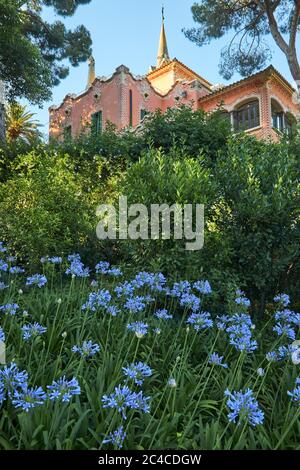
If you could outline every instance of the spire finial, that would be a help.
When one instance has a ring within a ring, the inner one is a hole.
[[[164,11],[164,6],[162,6],[162,23],[160,36],[158,52],[157,61],[157,68],[161,67],[162,65],[170,60],[168,52],[167,43],[164,25],[164,18],[165,20]]]
[[[87,89],[92,85],[96,77],[95,70],[95,60],[93,56],[90,56],[88,60],[88,76]]]

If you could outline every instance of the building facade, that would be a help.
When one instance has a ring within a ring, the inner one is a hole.
[[[300,109],[297,99],[297,93],[284,77],[272,66],[254,75],[227,86],[212,84],[175,58],[170,60],[168,50],[163,17],[156,66],[152,66],[145,76],[134,76],[126,66],[120,65],[110,77],[95,77],[95,62],[92,56],[89,60],[88,82],[85,91],[77,95],[69,93],[60,105],[50,107],[50,138],[63,139],[77,136],[82,132],[88,132],[91,128],[97,133],[101,132],[110,121],[119,130],[140,125],[147,114],[154,112],[158,109],[164,112],[169,108],[184,105],[190,106],[193,110],[202,109],[208,113],[220,108],[226,117],[230,120],[234,131],[245,131],[262,138],[278,139],[279,132],[288,132],[300,116]]]

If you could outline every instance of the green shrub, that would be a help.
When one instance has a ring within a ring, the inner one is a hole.
[[[0,185],[0,239],[8,242],[11,248],[20,259],[33,265],[37,262],[39,252],[45,255],[58,254],[65,254],[71,251],[94,250],[97,245],[97,240],[95,234],[95,207],[92,203],[91,195],[86,189],[81,175],[76,173],[67,156],[54,159],[44,154],[42,160],[38,154],[32,152],[24,157],[19,163],[19,173]]]
[[[264,310],[267,298],[272,296],[276,290],[285,289],[290,285],[291,276],[299,266],[300,246],[299,216],[300,202],[300,176],[298,159],[288,151],[288,145],[267,143],[251,138],[243,137],[230,141],[227,152],[219,155],[214,172],[214,177],[218,184],[221,198],[215,217],[216,228],[222,235],[216,255],[212,260],[213,264],[235,273],[247,289],[249,296],[259,304],[260,312]]]

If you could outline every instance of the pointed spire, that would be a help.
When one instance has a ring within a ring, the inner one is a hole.
[[[164,7],[162,7],[162,23],[160,35],[158,52],[157,61],[157,68],[161,67],[164,63],[164,62],[168,62],[170,60],[168,51],[166,35],[164,25]]]
[[[89,71],[88,72],[88,78],[87,89],[91,86],[94,81],[96,77],[95,70],[95,60],[93,56],[90,56],[88,60]]]

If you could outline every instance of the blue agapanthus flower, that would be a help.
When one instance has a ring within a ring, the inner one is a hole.
[[[78,353],[85,359],[92,357],[100,351],[100,346],[96,343],[93,344],[91,340],[87,341],[84,341],[82,345],[78,346],[76,345],[72,347],[72,351],[76,353]]]
[[[116,306],[114,305],[110,305],[106,307],[105,308],[106,312],[112,316],[115,317],[120,313],[120,309]]]
[[[235,303],[238,305],[243,306],[247,308],[250,307],[250,300],[246,297],[244,292],[238,289],[236,292],[237,297],[235,299]]]
[[[295,347],[293,345],[290,345],[286,346],[281,346],[275,351],[271,351],[266,354],[266,359],[270,362],[278,362],[285,359],[290,358],[291,354],[295,351]]]
[[[152,375],[152,371],[150,367],[146,364],[142,362],[137,362],[129,365],[130,366],[124,367],[122,368],[124,375],[129,379],[133,380],[135,384],[140,386],[144,383],[143,382],[146,377],[150,377]]]
[[[123,275],[123,273],[120,268],[116,267],[111,267],[108,273],[111,276],[115,277],[119,277]]]
[[[138,321],[127,325],[127,329],[134,332],[138,338],[141,338],[147,334],[148,330],[148,324]]]
[[[285,309],[281,311],[276,311],[274,315],[275,319],[277,322],[292,323],[294,319],[295,314],[296,313],[288,309]]]
[[[194,312],[199,311],[200,307],[200,300],[198,297],[191,293],[183,293],[181,296],[180,301],[180,305],[183,307],[191,309]]]
[[[165,309],[160,309],[162,310],[158,310],[154,315],[159,319],[168,320],[168,319],[172,319],[173,317],[173,315],[168,313],[169,312]]]
[[[279,303],[285,307],[286,307],[290,304],[290,300],[289,295],[282,293],[283,294],[279,294],[273,298],[274,302]]]
[[[25,269],[21,267],[17,266],[13,266],[9,268],[9,273],[12,274],[23,274],[25,271]]]
[[[162,273],[153,273],[152,276],[151,280],[148,284],[151,290],[153,291],[162,292],[165,290],[166,278]]]
[[[0,341],[5,342],[5,334],[2,328],[0,326]]]
[[[145,309],[146,305],[145,301],[145,297],[141,296],[135,296],[127,299],[124,305],[124,307],[127,311],[128,310],[133,313],[137,313],[142,311]]]
[[[256,350],[258,346],[257,341],[252,339],[250,335],[244,335],[240,336],[234,335],[230,335],[230,339],[229,340],[230,344],[234,346],[237,350],[241,351],[245,351],[249,353],[250,353]]]
[[[63,260],[62,257],[56,256],[52,257],[50,257],[48,258],[48,262],[52,264],[57,265],[61,264]]]
[[[0,307],[0,314],[2,311],[2,313],[13,316],[13,314],[14,316],[19,308],[19,305],[15,303],[12,304],[7,304]]]
[[[300,406],[300,378],[297,378],[296,381],[296,386],[294,390],[290,391],[287,392],[287,393],[291,398],[292,402],[297,405]]]
[[[30,409],[43,405],[47,397],[47,396],[42,387],[38,387],[34,388],[27,388],[23,390],[19,391],[15,391],[12,399],[12,403],[16,408],[20,408],[24,411],[28,413]]]
[[[3,242],[0,242],[0,253],[4,253],[7,252],[7,248],[4,247]]]
[[[8,284],[7,286],[4,282],[0,281],[0,290],[4,290],[4,289],[8,288]]]
[[[120,426],[118,429],[110,433],[108,437],[107,437],[103,440],[103,444],[111,444],[117,448],[118,449],[122,449],[124,441],[126,437],[126,433],[123,426]]]
[[[111,299],[111,295],[109,291],[107,290],[102,289],[98,291],[90,293],[89,296],[88,301],[82,306],[82,310],[87,310],[96,311],[100,309],[101,308],[107,307]]]
[[[221,315],[216,317],[216,327],[220,330],[225,330],[227,327],[229,320],[230,317],[227,315]]]
[[[5,272],[7,272],[9,267],[5,260],[0,259],[0,271]]]
[[[219,356],[217,352],[216,354],[215,352],[211,354],[209,359],[209,363],[213,365],[217,365],[220,366],[224,368],[228,368],[228,365],[225,363],[223,363],[223,356]]]
[[[172,288],[168,293],[170,296],[175,297],[180,297],[184,294],[189,294],[191,290],[191,286],[189,281],[185,280],[182,281],[174,283]]]
[[[241,351],[252,352],[257,349],[257,341],[252,339],[252,331],[255,327],[252,322],[250,315],[243,313],[239,314],[235,314],[232,316],[228,317],[227,322],[226,332],[229,333],[229,340],[230,344],[234,346],[237,350]]]
[[[210,284],[207,280],[198,280],[200,281],[196,281],[193,285],[194,289],[198,290],[200,293],[206,295],[211,293],[212,291]]]
[[[36,286],[40,288],[44,286],[47,282],[47,279],[45,275],[37,274],[34,275],[29,277],[28,277],[26,281],[26,286]]]
[[[115,267],[111,267],[109,262],[104,261],[101,261],[95,266],[95,270],[97,274],[105,274],[110,275],[116,277],[118,277],[122,275],[122,271],[119,268]]]
[[[143,272],[139,272],[135,277],[132,282],[132,285],[136,288],[140,288],[146,285],[148,285],[149,286],[152,282],[153,278],[151,273],[141,271]]]
[[[192,325],[195,330],[198,331],[204,329],[211,328],[213,325],[213,321],[211,320],[211,316],[208,312],[204,312],[202,313],[194,313],[190,315],[186,322],[191,325]]]
[[[255,398],[252,390],[248,388],[245,392],[241,391],[237,391],[231,392],[227,389],[224,394],[228,398],[227,402],[227,406],[231,411],[228,416],[230,422],[237,422],[238,425],[243,424],[249,424],[254,427],[258,425],[263,423],[264,419],[264,415],[263,411],[259,408],[259,404]]]
[[[266,359],[270,362],[276,362],[278,360],[278,356],[276,352],[277,351],[271,351],[266,354]]]
[[[288,337],[289,339],[294,340],[295,340],[296,336],[296,334],[293,328],[290,324],[284,324],[279,322],[273,327],[273,331],[275,331],[279,337],[284,335]]]
[[[28,374],[26,371],[20,371],[15,363],[10,363],[12,364],[6,366],[2,369],[0,369],[0,382],[2,385],[2,389],[4,393],[7,393],[10,399],[16,391],[23,390],[27,388]]]
[[[77,379],[73,377],[69,382],[64,375],[59,380],[51,382],[53,383],[47,386],[49,398],[54,401],[57,400],[64,402],[69,402],[74,395],[80,395],[81,391],[79,384]]]
[[[114,291],[117,295],[117,297],[123,297],[121,296],[130,297],[133,295],[135,288],[133,284],[127,281],[123,282],[125,283],[119,285],[115,287]]]
[[[47,328],[43,326],[36,322],[34,323],[32,323],[25,325],[21,328],[22,332],[23,339],[26,341],[27,341],[32,338],[35,338],[42,335],[43,334],[47,331]]]
[[[128,409],[138,410],[144,413],[150,413],[150,407],[148,403],[151,397],[145,397],[141,391],[137,393],[131,391],[127,385],[120,385],[115,388],[114,392],[109,395],[104,395],[102,398],[103,408],[114,408],[122,414],[123,419],[127,418],[126,414]]]
[[[82,262],[79,254],[73,254],[68,256],[68,261],[70,262],[70,266],[67,268],[66,273],[67,275],[71,275],[73,277],[77,277],[84,278],[89,277],[89,268],[85,268],[83,263]]]
[[[110,263],[105,261],[101,261],[95,266],[95,270],[97,274],[107,274],[110,268]]]

